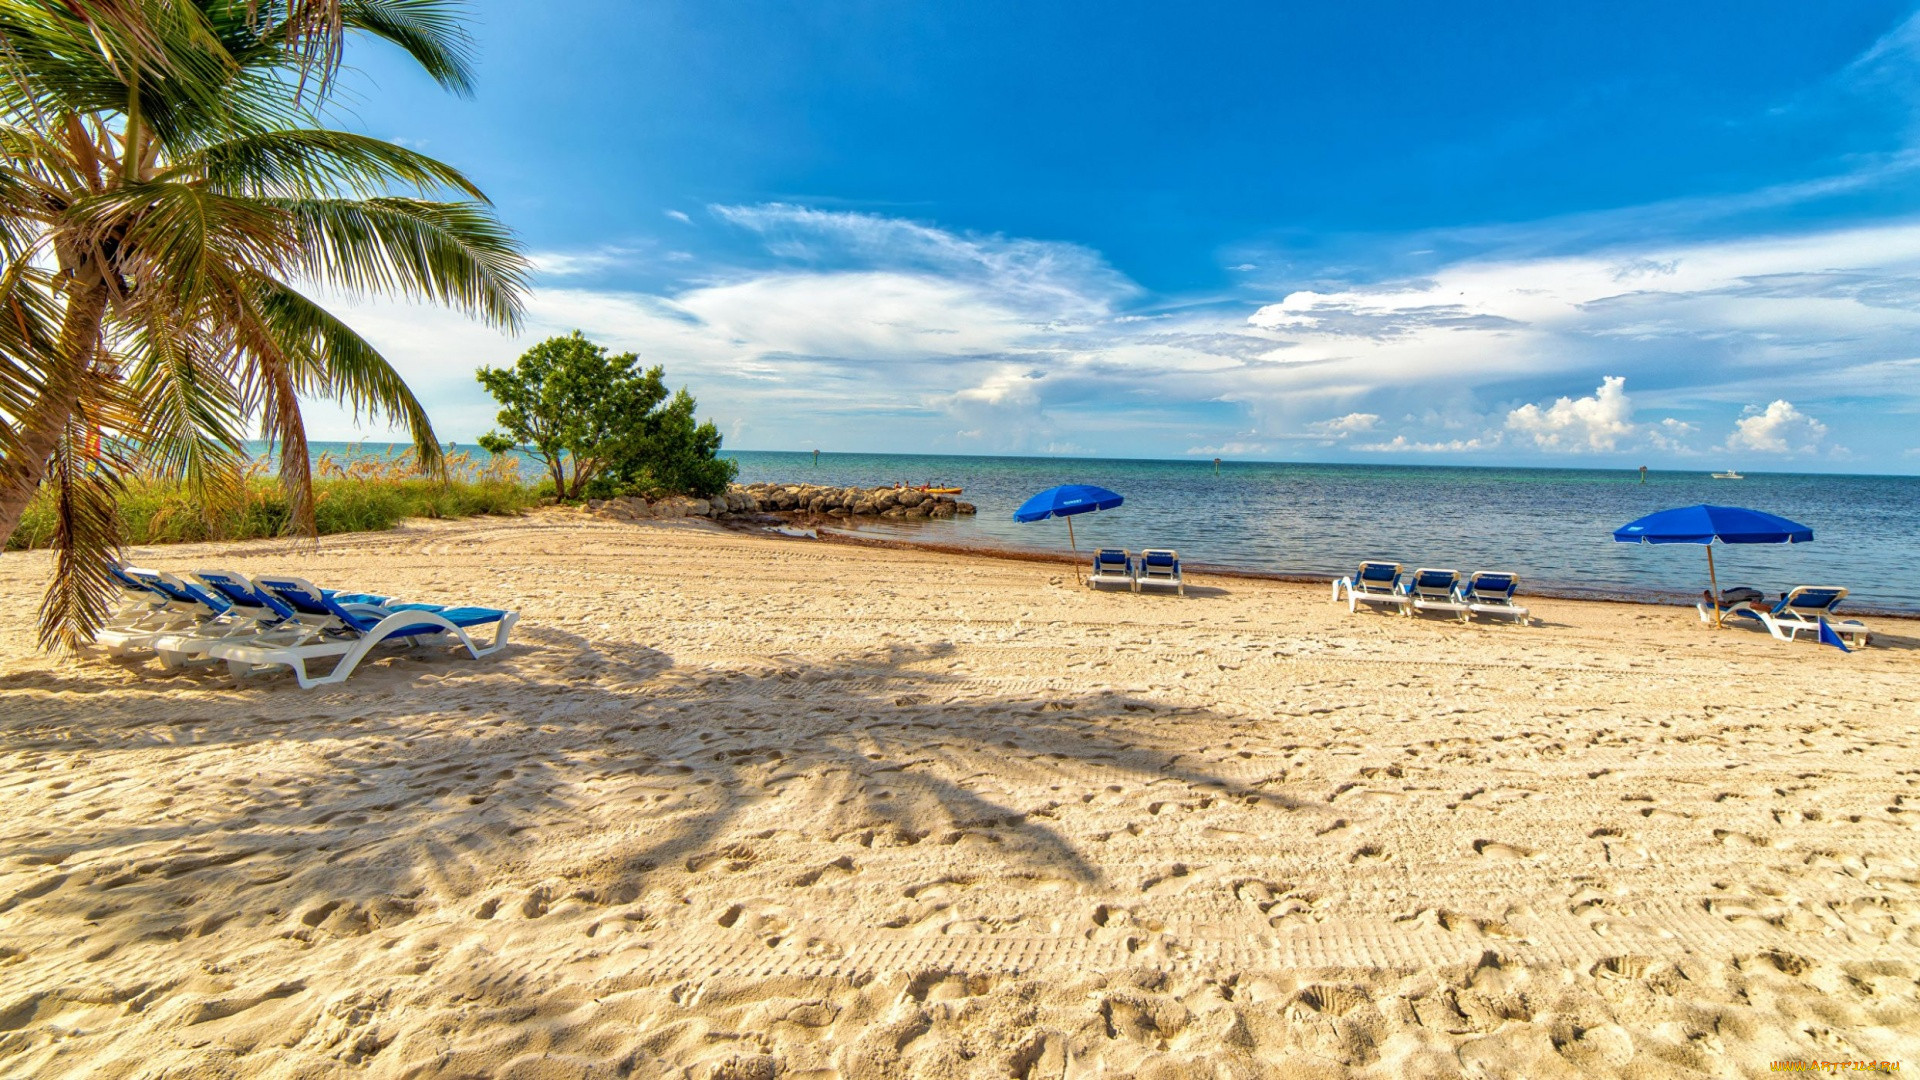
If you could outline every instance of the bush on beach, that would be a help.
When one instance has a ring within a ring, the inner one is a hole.
[[[537,491],[520,480],[516,461],[502,456],[481,460],[465,454],[447,455],[445,481],[424,475],[411,453],[390,459],[358,458],[343,461],[322,453],[314,463],[315,518],[319,534],[387,530],[409,517],[445,519],[518,514],[542,501]],[[117,508],[122,543],[139,545],[294,536],[291,510],[285,492],[263,458],[252,463],[233,501],[203,508],[180,483],[142,472],[128,477]],[[49,546],[55,529],[51,489],[43,489],[29,506],[7,547],[14,550]]]
[[[631,494],[651,498],[683,494],[706,498],[723,493],[737,474],[737,462],[717,457],[723,438],[714,423],[697,421],[695,400],[686,388],[669,394],[661,365],[643,369],[635,353],[613,354],[578,331],[537,342],[509,368],[481,367],[475,376],[501,406],[496,418],[500,429],[481,435],[480,447],[500,456],[521,449],[543,464],[549,477],[543,486],[564,502]]]

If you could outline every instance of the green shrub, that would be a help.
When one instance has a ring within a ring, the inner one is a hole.
[[[408,462],[354,462],[343,467],[323,457],[317,464],[314,485],[316,525],[320,534],[386,530],[412,517],[452,519],[484,515],[515,515],[542,501],[536,491],[494,466],[481,467],[456,458],[445,482],[420,476]],[[123,543],[141,545],[287,536],[292,513],[278,479],[256,473],[245,480],[239,500],[208,515],[179,483],[138,476],[129,479],[118,506]],[[55,525],[54,506],[45,488],[29,506],[7,547],[14,550],[50,545]]]

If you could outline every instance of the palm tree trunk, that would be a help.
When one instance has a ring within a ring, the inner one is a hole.
[[[69,300],[57,353],[40,397],[19,420],[20,454],[0,460],[0,550],[15,531],[26,508],[44,479],[50,460],[67,425],[77,407],[86,371],[95,354],[109,295],[105,283],[77,287]]]

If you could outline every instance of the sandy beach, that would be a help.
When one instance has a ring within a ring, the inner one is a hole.
[[[520,610],[515,647],[478,662],[437,648],[384,654],[343,685],[306,693],[277,676],[235,689],[222,670],[179,672],[36,654],[31,623],[50,560],[41,552],[0,558],[0,1076],[847,1077],[1761,1076],[1775,1060],[1920,1060],[1920,627],[1875,618],[1876,646],[1853,653],[1703,626],[1685,609],[1531,598],[1536,626],[1480,625],[1347,611],[1318,586],[1199,576],[1184,596],[1087,591],[1068,566],[750,536],[695,523],[621,525],[557,510],[523,519],[414,524],[388,533],[135,551],[137,563],[303,572],[325,585]]]

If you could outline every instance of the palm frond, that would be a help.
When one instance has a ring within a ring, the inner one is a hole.
[[[264,73],[245,71],[213,35],[205,12],[198,3],[160,0],[116,4],[114,13],[97,4],[92,12],[77,13],[66,5],[13,0],[0,6],[0,112],[18,116],[124,112],[137,99],[144,122],[165,139],[174,140],[267,95],[233,93],[235,81],[257,82]]]
[[[342,0],[340,7],[343,25],[385,40],[402,48],[443,88],[469,98],[474,90],[472,63],[472,41],[462,22],[464,5],[438,0]]]
[[[357,199],[262,200],[293,215],[300,254],[295,262],[304,275],[352,292],[397,294],[459,308],[500,327],[518,327],[529,268],[507,229],[483,207],[473,203],[429,201],[397,197]]]
[[[241,497],[242,463],[247,455],[240,432],[245,413],[233,376],[231,358],[214,355],[217,347],[200,339],[199,333],[155,310],[128,348],[134,359],[125,390],[137,421],[123,435],[140,447],[143,466],[161,475],[182,481],[211,522],[220,508]]]
[[[435,475],[442,469],[443,454],[426,410],[380,351],[344,323],[287,284],[268,278],[258,278],[249,283],[252,303],[290,361],[298,393],[330,397],[362,414],[405,422],[422,467]]]
[[[455,307],[503,327],[519,323],[529,266],[475,184],[452,167],[394,144],[324,128],[317,122],[349,36],[396,44],[449,90],[472,91],[471,47],[456,0],[0,0],[0,532],[10,531],[43,479],[59,501],[56,574],[43,608],[42,641],[71,644],[88,634],[101,617],[119,476],[129,461],[185,481],[208,506],[235,490],[241,434],[252,421],[277,445],[296,526],[312,532],[315,512],[301,396],[330,396],[363,413],[404,421],[429,468],[439,464],[440,448],[424,409],[378,350],[287,282],[304,279],[352,293],[393,295]]]
[[[39,646],[71,650],[90,640],[107,618],[109,601],[115,589],[109,566],[120,542],[116,505],[124,487],[107,458],[96,450],[97,433],[78,423],[71,424],[55,449],[47,481],[52,489],[55,512],[53,546],[55,566],[40,608]]]
[[[297,393],[291,372],[284,364],[265,361],[260,365],[264,394],[262,436],[279,445],[279,480],[288,497],[292,525],[305,535],[314,537],[316,529],[310,453]]]
[[[484,202],[483,194],[458,170],[407,148],[362,135],[330,130],[297,128],[256,133],[210,145],[181,160],[157,179],[192,176],[215,192],[235,196],[289,198],[327,197],[345,192],[365,197],[387,194],[396,183],[409,186],[424,195],[436,189],[450,189]]]
[[[47,391],[43,359],[57,350],[60,307],[54,293],[53,275],[26,257],[12,259],[0,275],[0,459],[19,453],[16,424]]]
[[[132,183],[77,201],[67,215],[80,240],[112,249],[117,270],[147,289],[163,289],[181,299],[181,307],[208,287],[221,267],[233,265],[278,265],[296,257],[289,218],[283,212],[260,201],[220,194],[186,182]]]

